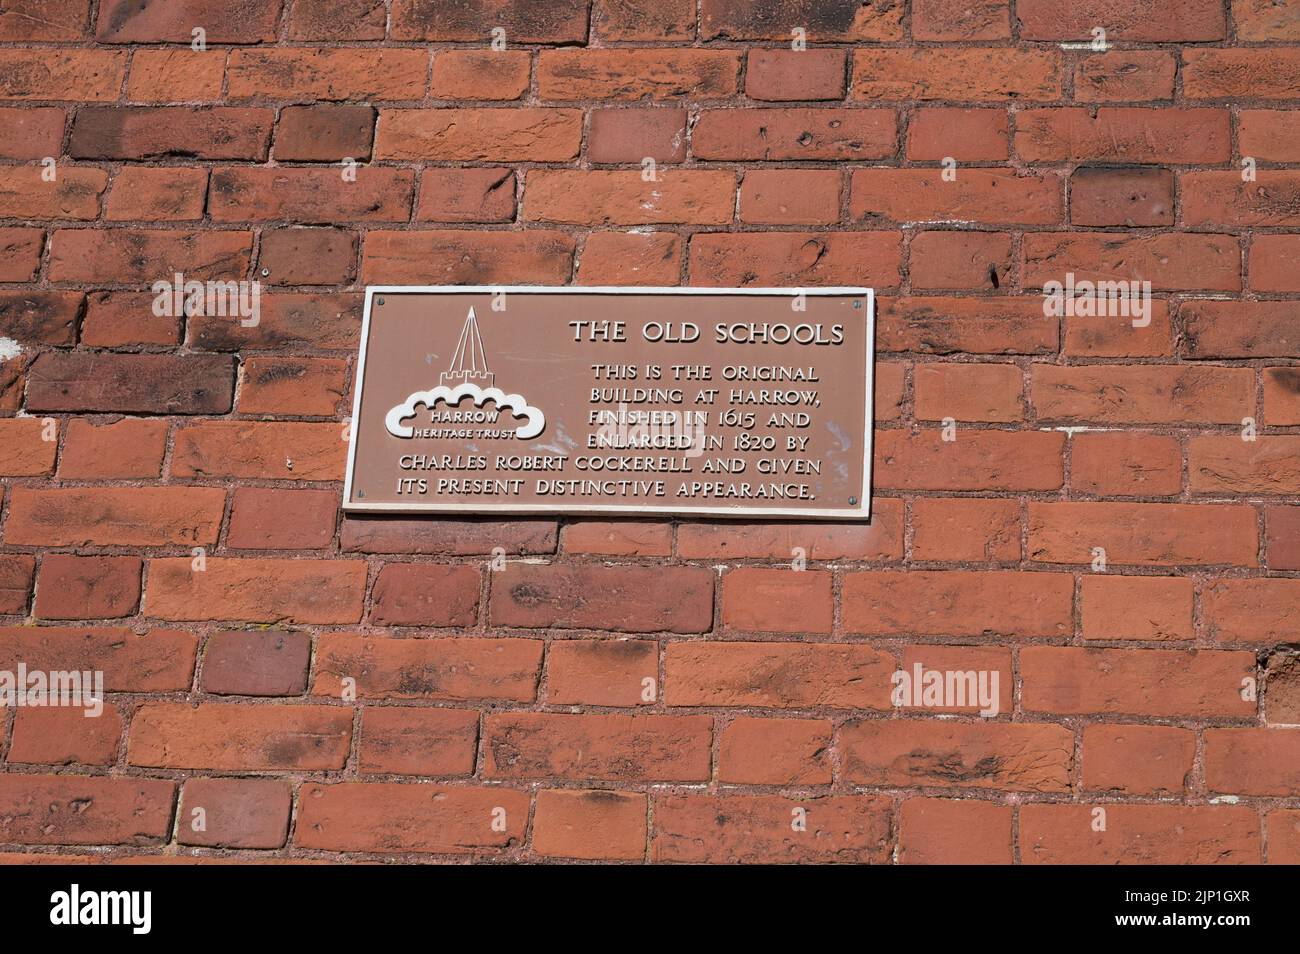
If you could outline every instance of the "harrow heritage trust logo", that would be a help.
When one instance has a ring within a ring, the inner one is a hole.
[[[471,307],[461,332],[450,366],[440,374],[438,386],[413,393],[402,403],[390,409],[385,418],[386,430],[397,438],[464,436],[531,439],[541,434],[545,427],[545,417],[541,410],[530,405],[522,394],[506,392],[495,386],[495,374],[490,370],[474,311]],[[402,422],[414,416],[421,404],[429,410],[431,425],[455,425],[454,431],[466,425],[489,425],[460,436],[438,427],[420,428]],[[501,409],[526,420],[514,429],[495,429]],[[459,405],[467,397],[472,399],[473,409],[460,410]]]

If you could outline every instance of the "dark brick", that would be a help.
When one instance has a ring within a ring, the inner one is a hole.
[[[300,695],[305,691],[311,648],[311,637],[305,632],[282,630],[220,631],[209,639],[204,655],[201,684],[204,691],[225,695],[282,696]]]
[[[339,161],[349,157],[361,162],[370,158],[377,111],[373,107],[356,105],[287,106],[281,111],[275,134],[275,158],[281,161]]]
[[[160,107],[113,107],[83,107],[75,117],[68,152],[74,158],[99,159],[158,159],[177,158],[265,160],[267,156],[274,112],[265,108],[172,106]]]
[[[312,228],[278,228],[263,232],[260,250],[260,267],[270,270],[263,280],[275,285],[319,285],[348,283],[355,277],[358,241],[356,233],[330,227]]]
[[[40,344],[57,346],[74,344],[77,324],[84,310],[85,296],[83,292],[0,291],[0,336],[12,339],[25,347]]]
[[[45,554],[38,576],[34,612],[38,618],[71,620],[120,618],[134,614],[140,600],[143,560],[133,556],[80,556],[64,553]]]
[[[477,568],[465,566],[445,566],[418,564],[388,564],[381,569],[374,586],[371,620],[377,625],[470,626],[476,621],[481,575]]]
[[[234,358],[227,355],[177,355],[74,352],[48,352],[37,356],[28,374],[27,407],[34,411],[96,411],[130,413],[198,414],[224,414],[231,410],[234,391]]]
[[[391,38],[396,40],[489,41],[493,27],[503,27],[509,44],[581,42],[587,37],[588,0],[550,0],[542,4],[534,0],[394,0],[392,5]]]

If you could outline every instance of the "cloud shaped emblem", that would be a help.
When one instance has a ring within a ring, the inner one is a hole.
[[[419,404],[432,408],[439,400],[455,406],[467,395],[473,398],[474,406],[481,407],[489,400],[494,402],[498,408],[526,418],[526,422],[516,428],[515,433],[517,438],[526,439],[537,437],[545,427],[545,419],[542,410],[529,405],[524,397],[518,393],[507,394],[497,387],[482,388],[472,383],[464,383],[453,389],[441,385],[432,389],[411,394],[405,402],[390,409],[385,418],[385,426],[389,433],[398,438],[411,438],[415,427],[402,424],[403,420],[414,415]]]

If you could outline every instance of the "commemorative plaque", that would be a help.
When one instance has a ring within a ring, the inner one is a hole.
[[[873,376],[873,295],[869,289],[785,289],[486,287],[447,286],[367,288],[344,499],[347,511],[456,512],[464,514],[593,513],[852,519],[869,518]]]

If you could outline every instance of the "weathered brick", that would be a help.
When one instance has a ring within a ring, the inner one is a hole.
[[[15,712],[12,741],[7,756],[7,762],[49,765],[110,765],[116,762],[123,723],[116,707],[107,703],[97,715],[87,718],[94,709],[77,707],[45,708],[22,708]]]
[[[136,49],[133,54],[127,88],[127,99],[133,102],[150,103],[210,102],[220,100],[228,51],[221,49],[197,51],[186,47],[177,49]]]
[[[111,106],[79,109],[73,123],[67,153],[74,158],[103,159],[154,160],[183,156],[205,159],[232,159],[265,160],[268,155],[274,111],[263,108],[169,106],[165,107],[133,107]]]
[[[423,518],[348,515],[343,521],[341,548],[348,552],[458,556],[490,554],[499,546],[506,556],[555,553],[557,544],[557,524],[555,520],[535,519],[509,520],[453,519],[431,522]]]
[[[558,0],[545,4],[522,3],[515,0],[473,0],[467,3],[450,0],[394,0],[392,14],[392,38],[397,40],[472,41],[485,42],[491,38],[491,27],[498,26],[505,30],[508,42],[518,44],[544,44],[584,41],[587,33],[588,3],[583,0]]]
[[[825,49],[787,50],[771,49],[751,49],[747,58],[745,93],[749,98],[764,101],[794,101],[837,100],[844,98],[845,76],[845,54],[843,50]]]
[[[385,109],[380,111],[375,153],[376,159],[509,162],[530,161],[566,161],[578,157],[582,135],[582,111],[577,109],[522,107],[509,109],[493,108]]]
[[[999,169],[971,169],[963,171],[954,181],[945,181],[939,169],[856,169],[851,178],[850,211],[854,218],[877,222],[976,222],[990,224],[1053,224],[1061,221],[1063,213],[1061,182],[1055,175],[1018,175],[1015,171]]]
[[[891,674],[896,667],[893,656],[868,646],[813,643],[734,642],[729,641],[683,641],[669,643],[665,655],[665,700],[671,706],[725,706],[805,709],[819,707],[888,709]]]
[[[62,478],[91,480],[116,478],[153,480],[159,477],[166,448],[167,423],[159,419],[122,418],[109,424],[96,420],[74,419],[68,422],[59,472]]]
[[[729,722],[721,734],[719,754],[719,781],[726,783],[792,786],[828,784],[832,781],[830,758],[832,723],[828,720],[742,717]]]
[[[533,850],[540,855],[595,860],[639,860],[644,858],[647,832],[646,796],[642,794],[601,790],[546,790],[539,791],[534,822]]]
[[[227,69],[228,97],[233,100],[258,98],[309,99],[328,101],[366,100],[371,101],[421,100],[426,89],[429,54],[425,50],[402,48],[314,48],[239,49],[232,52]]]
[[[342,768],[347,759],[351,736],[352,711],[346,707],[290,705],[259,707],[228,703],[203,703],[195,707],[184,703],[150,703],[138,708],[131,725],[127,759],[131,766],[229,771],[320,771]]]
[[[220,355],[117,354],[104,352],[57,352],[39,354],[28,372],[27,407],[34,411],[146,413],[161,414],[225,414],[233,407],[235,365],[232,356]]]
[[[1184,290],[1239,291],[1241,286],[1240,250],[1235,236],[1197,233],[1129,234],[1037,232],[1024,235],[1021,283],[1040,289],[1048,280],[1064,283],[1067,273],[1074,273],[1076,286],[1080,281],[1150,281],[1155,290]]]
[[[977,102],[1025,101],[1052,101],[1061,98],[1063,68],[1059,54],[1044,50],[1009,50],[1005,48],[930,48],[905,49],[861,48],[855,49],[850,83],[851,99],[902,101],[916,100],[923,101],[947,100]]]
[[[274,849],[284,845],[287,837],[292,801],[290,787],[285,781],[269,779],[231,779],[200,778],[186,780],[183,785],[178,812],[177,840],[180,844],[227,848]],[[202,809],[202,828],[196,827],[195,809]]]
[[[1112,50],[1107,52],[1087,55],[1077,61],[1074,72],[1075,99],[1080,102],[1107,102],[1173,99],[1175,82],[1176,62],[1174,54],[1164,50]]]
[[[1253,566],[1257,563],[1256,511],[1252,507],[1232,504],[1029,502],[1029,559],[1045,562],[1091,564],[1095,548],[1103,549],[1109,564],[1158,566],[1165,565],[1226,565]]]
[[[934,354],[970,353],[977,354],[1043,354],[1056,352],[1059,333],[1058,318],[1044,315],[1041,300],[1032,298],[1005,298],[931,297],[917,296],[902,298],[890,297],[877,300],[877,348],[883,351]]]
[[[90,220],[98,217],[101,197],[107,187],[108,175],[103,169],[91,167],[55,167],[56,177],[55,181],[45,181],[45,167],[29,165],[0,166],[0,217],[19,219],[69,219]]]
[[[0,628],[0,669],[14,673],[19,662],[25,662],[30,671],[103,671],[106,692],[175,692],[189,689],[194,671],[198,638],[192,633],[160,629],[145,630],[138,634],[127,629],[100,627],[48,627],[19,626]]]
[[[1034,431],[958,430],[956,440],[944,441],[941,429],[917,430],[890,429],[876,432],[874,480],[877,487],[944,491],[995,490],[1054,490],[1060,488],[1064,481],[1062,458],[1064,435],[1058,432]]]
[[[706,0],[701,0],[701,39],[712,39],[789,41],[793,27],[806,29],[808,41],[816,42],[859,41],[888,41],[901,39],[904,8],[900,5],[866,5],[849,0]]]
[[[917,365],[913,373],[915,410],[917,419],[939,421],[949,418],[959,421],[976,421],[994,423],[1006,423],[1022,420],[1026,411],[1023,397],[1024,379],[1021,369],[1011,364],[968,364],[944,363]]]
[[[578,50],[544,50],[539,54],[537,72],[538,97],[548,101],[671,99],[689,96],[693,101],[728,97],[737,92],[741,53],[729,50],[678,49],[582,49]]]
[[[533,230],[526,232],[478,232],[465,230],[393,231],[372,230],[367,233],[363,250],[362,279],[366,284],[427,281],[449,284],[487,283],[559,284],[568,281],[575,248],[574,238],[557,231]]]
[[[214,222],[291,220],[299,223],[376,222],[405,221],[409,219],[414,193],[414,173],[406,169],[366,168],[357,170],[355,181],[345,181],[336,170],[293,168],[241,168],[217,168],[213,173],[209,201],[209,212]]]
[[[80,556],[62,553],[51,553],[44,556],[38,576],[34,614],[42,619],[100,619],[119,618],[132,615],[139,604],[143,561],[135,556]]]
[[[182,272],[186,280],[241,280],[247,276],[252,246],[252,233],[245,231],[203,231],[116,228],[112,229],[57,229],[52,234],[48,276],[51,281],[89,282],[130,282],[151,283]],[[222,322],[238,323],[224,316]]]
[[[1017,561],[1020,557],[1021,521],[1019,504],[1013,500],[926,497],[913,500],[911,514],[913,530],[912,555],[916,560],[960,562]]]
[[[338,499],[336,493],[325,490],[240,487],[234,492],[226,545],[233,549],[319,549],[327,547],[333,538],[337,516]]]
[[[1094,825],[1094,807],[1087,804],[1027,804],[1020,808],[1020,851],[1022,864],[1252,864],[1260,861],[1259,816],[1254,808],[1230,806],[1190,806],[1171,804],[1106,804],[1106,829],[1098,832]]]
[[[142,4],[133,0],[105,0],[100,5],[95,37],[101,42],[118,43],[191,42],[194,26],[204,27],[207,43],[250,43],[273,40],[282,3],[277,0],[182,0],[167,4]]]
[[[1193,300],[1184,303],[1180,308],[1183,330],[1183,348],[1187,358],[1218,358],[1293,357],[1300,348],[1300,329],[1295,320],[1295,307],[1291,302],[1271,301],[1227,301]]]
[[[444,50],[434,55],[430,95],[438,99],[453,99],[500,101],[517,100],[528,90],[530,79],[530,53],[519,50]]]
[[[1043,365],[1033,369],[1029,395],[1040,420],[1082,422],[1155,424],[1238,423],[1253,412],[1255,401],[1255,375],[1252,369],[1196,366],[1173,366],[1101,365],[1071,366]]]
[[[666,40],[689,40],[694,37],[696,26],[695,0],[669,0],[648,4],[635,0],[594,0],[591,16],[593,34],[605,40],[659,41]]]
[[[1085,789],[1128,794],[1179,797],[1188,789],[1192,774],[1196,745],[1195,733],[1190,730],[1171,726],[1145,725],[1094,724],[1083,727],[1083,785]]]
[[[740,188],[739,209],[741,218],[745,223],[783,225],[835,224],[840,218],[841,177],[836,170],[751,170],[746,172]]]
[[[111,221],[190,221],[202,219],[208,178],[207,170],[191,168],[128,167],[121,168],[116,177],[108,200],[105,218]]]
[[[364,105],[312,105],[308,106],[289,106],[281,110],[275,133],[275,156],[278,161],[335,162],[350,158],[360,163],[370,157],[376,120],[375,108]]]
[[[1202,601],[1205,633],[1219,643],[1258,643],[1263,644],[1292,642],[1295,634],[1295,608],[1300,597],[1300,580],[1288,578],[1260,578],[1256,579],[1225,579],[1210,583],[1203,590]]]
[[[714,581],[712,571],[701,567],[652,567],[549,564],[545,565],[515,564],[492,576],[489,616],[495,626],[528,628],[609,629],[621,632],[705,632],[712,627]]]
[[[359,745],[359,769],[362,774],[387,774],[429,776],[469,776],[474,772],[478,730],[478,714],[473,711],[441,708],[373,707],[363,708]]]
[[[49,100],[79,102],[110,102],[118,98],[126,72],[127,56],[126,52],[86,49],[0,49],[0,100]]]
[[[825,285],[840,286],[870,285],[888,287],[898,285],[901,256],[900,235],[890,232],[804,232],[740,233],[695,233],[690,240],[691,284],[733,287],[754,286],[797,287]]]
[[[554,641],[549,649],[547,664],[547,702],[563,705],[635,706],[658,702],[658,644],[648,640],[614,639],[596,640],[577,639]]]
[[[9,477],[49,475],[53,473],[57,451],[57,427],[51,431],[39,418],[0,419],[0,474]]]
[[[1105,24],[1108,39],[1118,39],[1129,42],[1144,41],[1192,41],[1222,39],[1227,35],[1223,4],[1210,0],[1148,0],[1140,5],[1117,5],[1106,0],[1082,0],[1065,7],[1047,0],[1025,0],[1017,5],[1017,15],[1021,23],[1021,37],[1042,40],[1068,39],[1088,40],[1095,25]]]
[[[360,622],[365,586],[366,566],[358,561],[206,558],[203,569],[196,569],[190,557],[151,560],[143,612],[155,618],[186,621],[221,620],[270,623],[354,623]]]
[[[691,150],[695,158],[719,160],[849,160],[880,159],[893,155],[896,141],[896,119],[893,110],[821,107],[813,108],[703,109],[691,130]]]
[[[645,181],[637,171],[533,169],[525,174],[524,220],[595,226],[661,224],[723,225],[732,222],[736,184],[733,172],[718,170],[660,170],[653,181]]]
[[[954,864],[975,865],[1008,864],[1012,863],[1012,807],[969,799],[909,798],[903,802],[900,815],[899,848],[898,862],[904,864]]]
[[[350,283],[355,277],[359,241],[356,233],[344,229],[318,227],[314,228],[281,228],[262,231],[258,265],[267,273],[260,277],[270,285],[317,285]]]
[[[183,426],[176,431],[171,471],[177,477],[230,477],[308,480],[338,480],[342,478],[347,445],[342,436],[342,426],[335,423],[206,421]]]
[[[176,782],[150,779],[96,777],[70,774],[50,775],[32,775],[8,773],[0,777],[0,835],[6,843],[47,845],[156,844],[166,840],[175,798]]]
[[[15,487],[11,493],[9,518],[5,526],[5,543],[44,546],[124,546],[147,547],[176,545],[205,546],[216,543],[224,508],[225,491],[218,487],[147,487],[55,488],[46,489]]]
[[[1017,114],[1015,145],[1020,158],[1030,162],[1092,161],[1182,164],[1219,163],[1227,161],[1231,155],[1230,116],[1226,109],[1101,107],[1096,109],[1080,108],[1028,109]]]
[[[1181,577],[1116,576],[1107,574],[1084,575],[1081,583],[1082,635],[1087,639],[1112,640],[1188,640],[1193,638],[1193,580]]]
[[[33,590],[35,563],[34,556],[7,554],[0,556],[0,614],[25,616],[29,599]]]
[[[335,633],[320,637],[312,689],[314,695],[341,697],[344,678],[355,679],[355,694],[361,699],[460,701],[482,698],[531,703],[536,697],[543,644],[538,640],[467,637],[409,638],[369,637]]]
[[[1223,729],[1207,729],[1205,733],[1205,760],[1206,786],[1210,791],[1252,795],[1294,797],[1300,790],[1300,728],[1227,728]]]
[[[220,695],[284,696],[301,695],[306,689],[311,650],[311,638],[306,632],[284,630],[219,631],[208,638],[204,653],[201,680],[203,691]]]
[[[1072,224],[1088,226],[1111,226],[1140,227],[1173,225],[1174,219],[1174,181],[1171,171],[1160,169],[1139,169],[1096,167],[1084,167],[1076,170],[1070,180],[1070,215]]]
[[[371,622],[381,626],[417,625],[424,627],[471,627],[477,619],[482,574],[477,568],[465,566],[442,566],[427,564],[387,564],[381,569],[375,582],[372,597]]]

